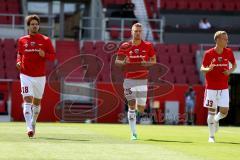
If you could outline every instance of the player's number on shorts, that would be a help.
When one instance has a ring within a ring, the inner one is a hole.
[[[131,95],[132,93],[131,88],[127,88],[126,90],[125,88],[125,94],[127,95]]]
[[[22,93],[28,93],[28,87],[22,87]]]
[[[207,100],[207,102],[206,106],[211,107],[213,107],[213,101],[211,100]]]

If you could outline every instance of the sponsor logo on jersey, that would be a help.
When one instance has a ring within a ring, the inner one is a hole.
[[[25,49],[25,52],[37,52],[37,53],[41,50],[39,49]]]
[[[30,42],[31,47],[32,46],[35,46],[37,44],[34,42]]]

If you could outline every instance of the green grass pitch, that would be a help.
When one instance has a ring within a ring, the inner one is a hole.
[[[208,131],[207,126],[176,126],[154,125],[138,125],[137,128],[139,140],[135,141],[130,140],[129,125],[105,124],[90,124],[68,123],[38,123],[37,128],[37,133],[36,138],[30,139],[25,134],[25,123],[12,123],[0,123],[0,160],[85,160],[235,160],[240,158],[240,127],[221,127],[216,136],[216,143],[212,144],[208,143]]]

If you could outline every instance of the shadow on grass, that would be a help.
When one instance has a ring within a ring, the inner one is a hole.
[[[238,142],[218,142],[216,143],[229,144],[240,145],[240,143]]]
[[[175,143],[192,143],[194,142],[186,141],[178,141],[170,140],[166,140],[152,139],[148,139],[143,141],[157,142],[163,142],[172,143],[170,142]]]
[[[78,142],[76,141],[86,142],[91,140],[83,139],[72,139],[68,138],[70,139],[64,138],[60,138],[46,137],[37,137],[37,139],[47,140],[60,141],[73,141]]]

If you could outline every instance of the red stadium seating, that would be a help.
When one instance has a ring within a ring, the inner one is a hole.
[[[182,55],[171,55],[170,58],[170,62],[175,65],[180,65],[182,63],[181,56]]]
[[[112,26],[110,29],[110,35],[112,39],[119,39],[120,37],[120,30],[115,30],[120,28],[117,26]]]
[[[196,69],[195,65],[185,65],[185,69],[186,75],[195,75],[196,73]]]
[[[5,77],[5,71],[0,69],[0,79],[4,79]]]
[[[179,10],[183,10],[188,9],[189,5],[188,7],[188,2],[185,0],[181,0],[177,1],[177,7]]]
[[[184,72],[184,66],[182,65],[177,65],[179,66],[174,66],[173,65],[172,70],[175,75],[180,75],[181,76]]]
[[[168,72],[163,78],[163,79],[168,81],[172,83],[175,83],[175,79],[174,75],[170,72]]]
[[[178,48],[176,47],[179,47],[175,44],[168,44],[167,47],[168,53],[171,55],[177,55],[178,51]]]
[[[199,84],[199,78],[197,74],[193,74],[195,75],[188,75],[187,80],[188,78],[188,83],[191,85],[195,84]]]
[[[187,79],[185,75],[177,75],[179,76],[175,76],[176,82],[174,83],[181,84],[186,84],[187,83]]]
[[[183,63],[185,65],[191,65],[195,64],[193,60],[193,58],[191,54],[187,55],[183,55],[182,57]]]
[[[6,112],[5,105],[5,101],[4,100],[0,100],[0,113],[2,113]]]
[[[158,63],[159,62],[168,66],[169,66],[170,62],[169,60],[169,56],[168,55],[164,55],[160,54],[157,56]]]
[[[156,43],[155,45],[155,49],[158,55],[159,54],[166,54],[167,52],[167,45],[159,43]]]
[[[6,49],[15,49],[16,47],[16,41],[13,39],[4,39],[2,43],[3,43],[3,47]]]
[[[179,44],[179,52],[182,54],[186,54],[190,53],[190,46],[187,44]]]
[[[84,54],[95,54],[95,50],[94,52],[95,48],[93,41],[84,41],[83,44],[83,48],[82,46],[81,52]]]
[[[201,1],[200,2],[201,10],[206,10],[211,11],[213,7],[213,5],[211,1],[207,0],[203,0]]]
[[[160,8],[162,9],[171,10],[194,10],[214,11],[233,11],[240,10],[240,5],[238,0],[161,0]],[[153,4],[156,8],[157,3],[151,3],[152,6]],[[150,8],[148,5],[147,8]],[[146,2],[151,1],[149,0]],[[150,5],[150,3],[147,4]]]

